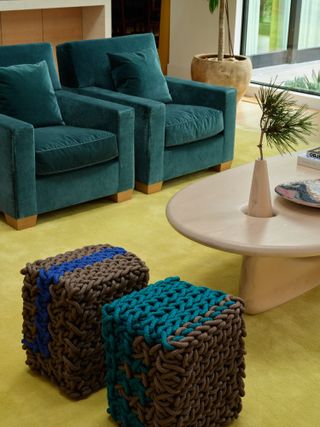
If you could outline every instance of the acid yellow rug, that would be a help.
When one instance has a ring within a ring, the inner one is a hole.
[[[21,347],[21,317],[22,305],[21,294],[22,276],[18,273],[25,263],[89,244],[108,243],[125,247],[145,260],[150,269],[152,282],[173,275],[178,275],[185,280],[236,294],[241,260],[240,256],[207,248],[186,239],[172,229],[165,218],[165,207],[170,198],[179,190],[195,180],[208,176],[208,171],[167,182],[160,193],[148,196],[135,192],[132,200],[118,205],[102,200],[39,216],[37,227],[18,232],[8,227],[0,216],[0,337],[1,341],[0,368],[0,427],[110,427],[115,425],[106,413],[106,392],[102,390],[82,401],[74,402],[59,393],[58,389],[46,380],[31,374],[24,362],[25,357]],[[243,410],[238,420],[233,423],[234,427],[317,427],[320,423],[320,287],[294,300],[260,315],[246,317],[247,332],[246,345],[247,350],[246,363],[246,395],[243,401]],[[258,133],[238,129],[236,141],[235,166],[256,159]]]

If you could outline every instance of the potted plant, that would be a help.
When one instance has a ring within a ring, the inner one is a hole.
[[[257,95],[255,96],[262,112],[260,120],[260,137],[258,146],[259,152],[259,158],[255,161],[248,207],[248,215],[258,217],[269,217],[273,216],[267,166],[263,151],[265,140],[269,147],[277,149],[281,155],[296,150],[296,145],[300,142],[308,143],[307,136],[314,132],[315,126],[312,120],[315,114],[306,113],[307,107],[304,105],[298,107],[296,102],[287,90],[283,90],[272,81],[269,86],[261,86]]]
[[[237,102],[241,99],[248,87],[250,82],[252,70],[251,60],[245,56],[239,55],[234,55],[232,42],[231,38],[229,16],[229,0],[207,0],[209,4],[209,9],[212,14],[219,7],[219,22],[218,45],[218,50],[217,54],[206,53],[194,55],[191,66],[191,73],[192,79],[198,81],[216,85],[236,87],[237,91]],[[227,33],[229,49],[229,54],[225,54],[224,48],[225,28],[225,21],[227,24]]]

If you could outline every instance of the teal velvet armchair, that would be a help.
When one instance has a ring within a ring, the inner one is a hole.
[[[134,110],[130,107],[76,94],[62,89],[55,67],[51,45],[46,43],[31,44],[0,47],[0,210],[4,213],[8,224],[18,229],[25,228],[36,224],[38,214],[58,209],[91,200],[108,196],[115,201],[122,201],[131,197],[134,184]],[[6,95],[10,96],[11,86],[4,80],[12,71],[14,84],[21,78],[21,82],[26,85],[28,74],[20,74],[26,70],[31,71],[38,67],[46,69],[51,90],[52,101],[59,115],[57,120],[52,122],[45,115],[46,99],[40,97],[41,81],[35,82],[35,89],[28,87],[30,99],[25,99],[18,89],[17,96],[26,100],[26,106],[20,102],[20,106],[8,106]],[[38,96],[39,105],[35,105],[33,116],[31,111]],[[34,124],[22,119],[19,114],[30,119]],[[19,116],[10,115],[11,110]]]
[[[135,109],[135,174],[136,188],[146,193],[160,191],[163,181],[214,166],[217,171],[230,167],[234,151],[236,91],[232,88],[210,86],[206,84],[168,77],[164,80],[169,90],[169,96],[160,97],[156,96],[163,82],[154,80],[154,76],[145,71],[144,80],[145,87],[140,88],[141,95],[150,92],[150,97],[132,95],[127,89],[128,83],[121,74],[124,65],[130,67],[129,74],[133,71],[138,57],[152,51],[153,56],[157,54],[154,36],[150,33],[104,39],[69,42],[57,46],[57,54],[60,77],[63,86],[81,94],[130,106]],[[119,53],[122,54],[120,66],[115,72],[113,67],[114,62],[119,61]]]

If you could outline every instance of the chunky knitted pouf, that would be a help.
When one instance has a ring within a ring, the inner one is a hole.
[[[104,245],[96,245],[86,247],[28,264],[21,272],[24,276],[23,295],[23,346],[27,356],[26,363],[33,370],[47,377],[59,386],[62,391],[70,397],[76,399],[84,397],[104,386],[105,368],[104,351],[101,333],[101,309],[103,305],[135,290],[139,290],[148,284],[148,269],[143,261],[133,254],[121,248]]]
[[[116,422],[123,427],[205,427],[222,426],[236,418],[241,410],[241,398],[244,394],[244,343],[245,329],[242,315],[244,310],[242,300],[218,291],[213,291],[204,287],[197,287],[176,277],[172,277],[115,301],[102,309],[102,329],[106,351],[107,371],[106,375],[109,405],[108,411]]]

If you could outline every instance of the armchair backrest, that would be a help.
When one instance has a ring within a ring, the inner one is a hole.
[[[0,66],[8,66],[22,64],[32,64],[40,62],[44,60],[47,62],[48,67],[54,89],[61,89],[59,78],[55,66],[52,48],[49,43],[33,43],[29,44],[21,44],[6,46],[0,46]]]
[[[156,50],[156,46],[154,36],[151,32],[146,34],[140,34],[102,39],[77,41],[75,42],[68,42],[57,46],[57,55],[60,78],[62,85],[70,87],[77,87],[96,86],[108,89],[113,89],[110,67],[107,53],[114,53],[131,52],[143,49],[151,48]]]

